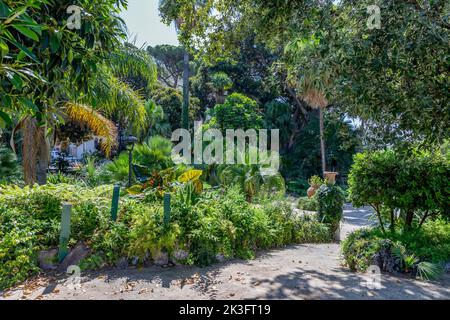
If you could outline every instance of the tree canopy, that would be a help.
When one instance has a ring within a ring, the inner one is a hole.
[[[173,1],[173,5],[162,7],[162,16],[167,22],[176,16],[186,21],[196,21],[195,25],[188,23],[181,27],[180,38],[183,43],[201,52],[211,60],[234,56],[240,51],[239,40],[252,33],[256,35],[256,41],[265,45],[279,56],[272,66],[283,75],[279,78],[294,90],[302,101],[302,84],[307,80],[322,91],[331,103],[341,106],[347,113],[377,127],[377,132],[388,145],[400,142],[419,142],[425,145],[440,143],[449,137],[448,130],[450,115],[448,105],[448,47],[449,37],[448,8],[445,1],[433,1],[427,5],[423,2],[406,0],[398,1],[384,0],[377,3],[381,11],[381,29],[373,29],[366,27],[370,16],[367,12],[367,6],[373,5],[372,1],[343,0],[338,2],[330,0],[278,1],[248,0],[239,1],[227,0],[207,0],[196,10],[191,10],[197,1]]]

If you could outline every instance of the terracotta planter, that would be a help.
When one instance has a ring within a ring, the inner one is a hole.
[[[338,172],[324,172],[324,176],[326,181],[330,184],[335,184],[336,182],[336,177],[338,174]]]
[[[308,198],[312,198],[315,194],[319,187],[312,186],[307,190],[307,194]]]

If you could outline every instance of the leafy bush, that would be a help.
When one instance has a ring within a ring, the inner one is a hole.
[[[342,251],[344,260],[346,264],[351,270],[361,272],[365,272],[372,263],[373,258],[377,252],[379,252],[381,245],[379,239],[375,237],[371,230],[367,229],[360,229],[348,235],[348,236],[342,243]]]
[[[307,181],[302,179],[298,179],[300,180],[296,180],[287,182],[286,186],[288,192],[296,194],[300,196],[306,196],[307,188],[308,190],[309,185]]]
[[[181,92],[175,89],[163,86],[156,86],[152,91],[150,95],[152,99],[157,105],[162,107],[165,116],[167,121],[171,126],[171,132],[181,127],[181,118],[182,112],[183,98]],[[191,121],[197,119],[200,108],[198,99],[194,97],[190,97],[190,101],[189,116]]]
[[[262,127],[263,123],[262,117],[258,112],[257,102],[241,94],[234,93],[228,96],[223,104],[219,104],[215,106],[212,113],[213,117],[207,125],[220,128],[221,130],[234,129],[241,129],[245,130],[250,129],[257,129]]]
[[[302,197],[298,199],[297,207],[302,210],[309,211],[318,211],[319,204],[316,197],[309,198],[307,197]]]
[[[329,225],[319,222],[316,218],[312,217],[306,215],[301,217],[294,222],[296,223],[295,230],[295,243],[329,243],[333,241],[333,237],[330,231]]]
[[[131,223],[133,227],[131,231],[130,240],[128,251],[128,256],[132,257],[134,256],[138,257],[143,261],[149,253],[153,259],[161,252],[165,250],[171,253],[175,248],[179,232],[179,228],[177,224],[170,224],[166,226],[163,223],[163,216],[162,205],[150,207],[147,205],[140,205],[135,214],[133,215]]]
[[[90,211],[95,207],[97,213],[102,212],[107,215],[106,210],[102,210],[105,206],[105,202],[110,202],[111,192],[103,187],[90,190],[77,186],[61,184],[20,188],[11,186],[0,186],[0,288],[5,288],[25,279],[33,273],[39,270],[37,263],[38,251],[58,245],[61,208],[63,202],[70,201],[73,205],[72,231],[70,245],[81,239],[89,239],[93,234],[93,225],[97,224],[99,217]]]
[[[193,174],[184,175],[182,180],[191,180],[186,183],[176,185],[172,193],[171,217],[168,226],[163,225],[162,199],[158,196],[149,196],[153,189],[148,189],[145,194],[133,196],[121,196],[117,222],[111,221],[110,210],[113,186],[102,186],[90,189],[79,185],[61,184],[20,188],[12,186],[0,186],[0,288],[5,288],[23,280],[39,270],[37,257],[40,250],[58,247],[62,202],[72,202],[71,233],[69,246],[73,246],[82,239],[92,250],[92,255],[81,262],[83,268],[98,268],[106,264],[113,265],[121,258],[138,258],[141,263],[154,258],[161,252],[168,252],[171,256],[178,250],[182,249],[188,252],[187,263],[206,265],[213,263],[219,254],[227,257],[252,258],[259,249],[272,248],[298,242],[329,242],[328,226],[313,219],[299,218],[292,213],[291,204],[280,197],[270,197],[249,203],[238,185],[227,188],[203,189],[195,190],[192,179]],[[183,191],[189,184],[196,195],[195,201],[186,201]]]
[[[408,272],[415,271],[421,278],[432,278],[436,272],[440,264],[450,261],[450,222],[440,219],[426,221],[423,228],[407,231],[403,231],[394,233],[390,232],[384,233],[378,228],[366,229],[359,230],[352,233],[342,242],[342,250],[344,259],[347,265],[353,270],[363,272],[376,260],[375,256],[384,250],[394,257],[394,261],[396,265],[397,271]]]
[[[139,167],[142,175],[149,177],[155,171],[160,171],[168,168],[173,165],[171,158],[172,142],[167,139],[159,136],[155,136],[149,138],[146,142],[136,145],[133,151],[133,164]],[[104,167],[99,170],[98,177],[91,180],[95,181],[96,180],[102,183],[126,182],[128,180],[129,168],[129,157],[128,152],[122,152],[115,161],[106,164]]]
[[[319,220],[325,223],[330,224],[330,231],[334,233],[338,227],[341,220],[343,216],[343,207],[345,199],[344,194],[341,188],[335,185],[323,184],[317,191],[315,196],[318,202],[318,212]]]
[[[356,155],[349,177],[350,198],[355,206],[371,205],[376,210],[380,223],[383,229],[385,218],[389,219],[391,229],[394,230],[396,224],[400,224],[408,228],[419,225],[432,215],[440,214],[448,217],[450,213],[448,203],[450,196],[450,181],[448,177],[450,173],[450,167],[449,156],[437,151],[432,153],[420,152],[414,152],[410,154],[403,154],[390,150],[385,151],[369,152]],[[396,219],[395,209],[400,209],[400,219]],[[387,215],[383,216],[383,209],[387,209]]]
[[[316,175],[309,178],[308,182],[311,187],[314,187],[319,188],[323,183],[324,185],[324,180],[318,176]]]

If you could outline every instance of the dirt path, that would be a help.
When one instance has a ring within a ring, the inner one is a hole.
[[[87,274],[82,274],[81,288],[75,289],[67,285],[67,278],[39,278],[4,294],[3,299],[42,299],[46,300],[65,299],[227,299],[450,299],[450,275],[446,274],[439,283],[425,282],[382,274],[381,279],[381,290],[370,290],[364,286],[366,276],[351,272],[340,265],[340,250],[338,244],[312,244],[291,246],[276,250],[261,252],[256,259],[251,261],[233,260],[205,268],[179,266],[171,268],[152,267],[144,269],[110,270]],[[356,210],[347,206],[345,210],[345,218],[342,230],[342,237],[353,230],[368,225],[369,209]]]

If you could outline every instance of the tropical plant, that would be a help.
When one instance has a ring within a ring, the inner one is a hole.
[[[213,88],[214,88],[216,96],[216,103],[219,104],[223,104],[225,101],[225,92],[233,87],[233,83],[232,81],[226,73],[222,72],[216,72],[218,73],[214,73],[211,77],[211,83]]]
[[[178,178],[178,182],[180,182],[186,184],[190,184],[193,186],[194,190],[197,194],[200,194],[203,190],[203,184],[200,178],[203,174],[203,170],[189,170],[181,174]]]
[[[271,175],[266,175],[262,174],[260,165],[225,165],[219,165],[217,170],[219,178],[222,184],[226,186],[237,185],[244,191],[249,201],[251,201],[256,197],[262,197],[274,194],[285,194],[285,185],[283,177],[278,173]]]
[[[37,82],[34,87],[18,85],[20,78],[15,77],[17,86],[21,88],[19,95],[19,125],[15,128],[23,130],[23,158],[24,178],[26,182],[32,184],[37,179],[39,183],[45,183],[48,164],[49,152],[48,129],[52,128],[55,123],[61,122],[66,107],[65,102],[72,101],[77,104],[72,97],[78,97],[82,93],[91,93],[90,88],[92,78],[101,68],[97,68],[97,63],[101,63],[103,58],[113,52],[112,48],[118,47],[119,39],[122,35],[123,21],[115,15],[120,11],[122,6],[126,6],[126,1],[105,0],[100,4],[94,5],[88,1],[83,1],[79,3],[88,14],[83,16],[84,20],[79,30],[74,32],[65,27],[66,11],[67,6],[73,4],[68,1],[47,1],[28,7],[20,7],[20,2],[2,2],[2,11],[7,16],[19,7],[19,12],[13,13],[13,19],[7,18],[6,22],[10,23],[16,18],[31,22],[23,28],[19,26],[8,33],[8,37],[15,40],[15,49],[9,51],[13,54],[18,54],[26,61],[41,62],[32,66],[36,74],[40,74],[47,81]],[[35,27],[33,32],[27,32],[27,27]],[[35,21],[39,21],[40,27],[36,25]],[[31,52],[28,48],[34,48]]]

